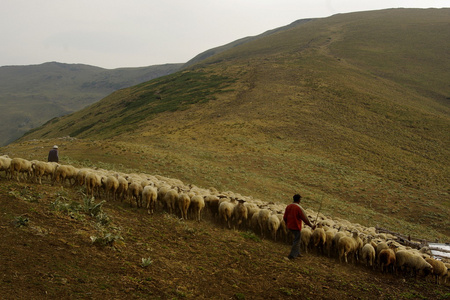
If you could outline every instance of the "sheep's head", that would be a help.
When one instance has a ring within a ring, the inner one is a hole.
[[[433,271],[433,267],[427,262],[426,261],[426,265],[423,269],[423,273],[425,277],[426,276],[432,273]]]

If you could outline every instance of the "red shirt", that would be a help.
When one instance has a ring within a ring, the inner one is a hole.
[[[284,215],[284,220],[288,229],[295,230],[301,230],[302,228],[302,221],[304,221],[307,225],[311,226],[312,225],[309,220],[306,214],[299,204],[295,203],[291,203],[286,207]]]

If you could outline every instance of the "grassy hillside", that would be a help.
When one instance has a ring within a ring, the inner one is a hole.
[[[360,264],[340,264],[338,260],[315,253],[306,254],[300,259],[288,262],[284,258],[291,247],[285,244],[262,239],[250,232],[223,229],[205,213],[204,220],[200,223],[189,220],[183,222],[174,216],[160,212],[150,216],[142,209],[130,208],[128,203],[90,201],[77,189],[52,185],[46,180],[43,185],[6,181],[2,174],[0,192],[2,242],[0,246],[0,256],[4,259],[0,265],[1,281],[0,298],[5,299],[106,299],[284,299],[448,299],[450,293],[448,285],[438,285],[420,277],[416,281],[414,278],[382,273]]]
[[[449,241],[450,232],[449,161],[449,134],[450,60],[448,55],[450,27],[450,9],[397,9],[340,15],[310,21],[257,39],[210,57],[186,70],[118,91],[87,108],[65,117],[53,119],[1,151],[12,156],[45,159],[49,146],[59,143],[64,160],[74,163],[107,164],[114,169],[123,168],[173,177],[205,187],[213,186],[221,190],[230,190],[267,201],[290,202],[293,193],[300,192],[305,196],[305,205],[316,210],[323,196],[323,213],[370,226],[378,226],[432,240]]]
[[[61,116],[78,110],[101,99],[116,90],[150,80],[154,78],[172,73],[180,69],[183,64],[171,64],[138,68],[126,68],[109,70],[87,65],[75,64],[65,64],[53,62],[39,65],[25,66],[6,66],[0,67],[0,145],[5,145],[20,137],[25,132],[42,124],[51,118]]]

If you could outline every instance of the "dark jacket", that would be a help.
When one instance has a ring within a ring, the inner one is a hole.
[[[48,158],[48,162],[59,162],[58,150],[57,149],[53,149],[49,151]]]

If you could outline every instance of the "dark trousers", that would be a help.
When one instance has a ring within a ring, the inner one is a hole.
[[[301,236],[301,232],[302,231],[289,229],[291,233],[292,233],[294,237],[292,247],[289,256],[294,258],[299,256],[300,254],[300,248]]]

